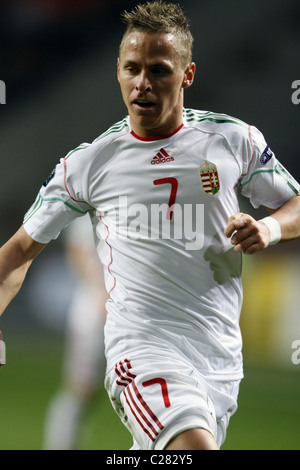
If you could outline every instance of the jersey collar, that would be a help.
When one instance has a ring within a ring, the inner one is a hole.
[[[163,140],[171,137],[181,130],[184,125],[183,122],[177,129],[168,135],[152,138],[144,138],[140,137],[132,130],[131,129],[131,134],[137,139],[141,141],[147,142]]]

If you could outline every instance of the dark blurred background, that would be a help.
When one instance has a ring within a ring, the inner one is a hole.
[[[126,0],[13,0],[6,2],[2,0],[0,4],[0,79],[6,83],[6,104],[0,107],[0,246],[22,225],[23,216],[33,202],[40,187],[59,159],[82,142],[90,142],[128,113],[122,101],[116,76],[118,49],[124,28],[120,16],[124,9],[130,9],[139,2]],[[186,93],[185,106],[230,114],[258,127],[279,159],[300,182],[300,141],[299,137],[300,107],[292,103],[292,83],[300,78],[300,0],[181,0],[181,4],[189,17],[195,38],[194,59],[197,65],[196,83]],[[299,301],[299,265],[300,245],[297,240],[288,246],[271,248],[269,253],[245,260],[245,304],[242,322],[246,360],[298,370],[291,360],[291,342],[300,338]],[[59,239],[50,245],[33,266],[22,291],[13,302],[1,320],[1,328],[6,331],[38,333],[53,332],[60,334],[64,326],[65,313],[72,289],[72,280],[64,259],[64,243]],[[242,207],[252,212],[246,201],[241,201]]]

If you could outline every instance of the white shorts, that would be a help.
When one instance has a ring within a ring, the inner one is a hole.
[[[195,428],[202,428],[208,430],[214,437],[220,448],[224,441],[230,418],[237,408],[237,399],[240,381],[207,383],[197,371],[183,361],[178,361],[178,357],[172,362],[167,358],[154,356],[148,357],[142,356],[138,359],[125,358],[117,363],[114,368],[106,376],[105,385],[113,406],[123,422],[133,436],[135,446],[131,449],[152,450],[163,450],[171,439],[184,431]]]

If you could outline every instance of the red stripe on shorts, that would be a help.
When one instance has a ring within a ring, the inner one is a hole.
[[[139,407],[135,401],[130,389],[132,387],[128,387],[126,391],[128,393],[131,400],[131,401],[142,419],[146,425],[150,428],[156,438],[157,434],[158,436],[158,432],[150,422],[143,412]]]
[[[127,386],[137,377],[133,374],[128,370],[125,369],[128,369],[132,368],[132,367],[130,363],[126,358],[123,363],[121,360],[119,363],[115,364],[115,371],[118,376],[121,379],[116,381],[117,384],[121,386],[127,387]],[[126,368],[124,366],[125,361]],[[119,367],[121,369],[121,373],[119,369]]]
[[[144,408],[151,417],[157,426],[162,430],[164,429],[164,427],[156,416],[145,401],[139,391],[135,383],[136,382],[132,382],[132,386],[135,393],[139,401]]]
[[[130,408],[131,411],[136,420],[143,430],[154,443],[155,439],[150,433],[144,426],[143,424],[138,417],[133,408],[128,398],[127,394],[127,390],[125,388],[124,393],[123,391],[127,403]]]

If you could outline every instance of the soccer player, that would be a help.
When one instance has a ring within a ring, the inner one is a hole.
[[[65,242],[67,257],[76,282],[68,313],[66,329],[66,339],[62,372],[62,381],[59,389],[55,394],[50,403],[47,411],[45,423],[44,448],[48,450],[72,450],[80,447],[87,415],[94,403],[100,389],[105,372],[104,341],[104,326],[106,314],[105,304],[107,300],[107,293],[104,286],[103,271],[96,252],[90,219],[88,215],[72,222],[65,232]]]
[[[129,116],[111,127],[91,144],[82,144],[64,158],[41,189],[36,201],[25,217],[23,226],[0,250],[0,314],[18,290],[32,261],[53,238],[72,220],[88,212],[93,223],[98,253],[105,267],[106,286],[109,293],[105,338],[107,366],[105,385],[114,408],[134,437],[134,449],[198,450],[219,449],[224,441],[230,417],[236,411],[239,386],[243,373],[239,319],[242,302],[241,271],[242,254],[254,254],[276,243],[300,237],[300,187],[279,162],[259,131],[254,127],[227,115],[184,108],[184,91],[193,84],[196,66],[192,59],[193,38],[187,20],[180,6],[155,0],[139,6],[123,16],[128,25],[119,49],[118,78]],[[271,215],[259,221],[239,211],[237,191],[249,198],[254,207],[265,206]]]

